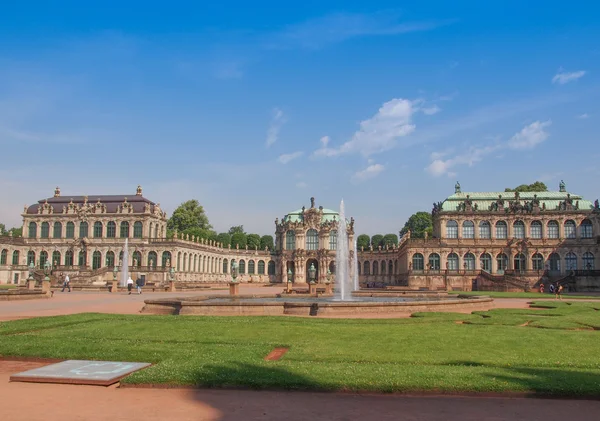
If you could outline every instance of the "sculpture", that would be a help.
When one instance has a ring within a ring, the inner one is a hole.
[[[457,181],[455,185],[455,194],[461,193],[461,187],[459,182]]]
[[[316,198],[312,197],[310,199],[311,204],[311,208],[314,208],[315,206],[315,199]]]
[[[566,186],[563,180],[561,180],[559,184],[559,192],[566,192]]]

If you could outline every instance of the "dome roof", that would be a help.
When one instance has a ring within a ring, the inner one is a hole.
[[[339,212],[329,209],[323,208],[322,213],[321,222],[329,222],[334,220],[339,220]],[[294,211],[290,212],[284,217],[283,222],[297,222],[302,221],[302,216],[303,212],[302,208]]]

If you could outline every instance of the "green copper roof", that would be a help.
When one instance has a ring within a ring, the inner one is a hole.
[[[442,211],[457,211],[457,207],[466,199],[468,194],[470,200],[472,200],[473,206],[477,204],[479,211],[488,211],[491,205],[497,201],[500,195],[505,202],[505,206],[508,206],[508,202],[515,200],[515,192],[460,192],[452,195],[445,200],[442,205]],[[540,208],[545,204],[546,210],[556,210],[561,202],[566,200],[568,192],[548,191],[550,192],[520,192],[519,196],[521,203],[533,200],[535,194],[540,202]],[[583,199],[580,195],[570,194],[574,206],[578,204],[579,210],[589,210],[593,209],[593,203]]]
[[[324,208],[322,210],[323,214],[320,222],[328,222],[334,220],[339,220],[339,213],[333,210]],[[283,222],[297,222],[302,221],[302,213],[303,213],[302,209],[299,209],[289,213],[284,217]]]

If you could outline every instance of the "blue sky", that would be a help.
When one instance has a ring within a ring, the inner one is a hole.
[[[358,233],[397,232],[413,212],[426,209],[451,194],[458,179],[466,191],[495,191],[540,179],[554,189],[563,178],[569,190],[592,200],[599,196],[600,150],[597,145],[600,84],[600,4],[588,0],[566,8],[564,2],[476,1],[365,2],[337,1],[303,3],[301,8],[283,8],[281,2],[220,2],[210,5],[173,1],[154,6],[144,2],[32,2],[4,5],[0,18],[0,144],[4,159],[0,171],[0,222],[18,226],[23,205],[51,195],[56,185],[65,194],[134,194],[136,185],[142,184],[146,196],[170,212],[180,203],[193,197],[200,201],[218,232],[242,223],[249,232],[273,233],[275,218],[309,203],[311,195],[322,206],[335,209],[344,198],[347,214],[354,216]]]

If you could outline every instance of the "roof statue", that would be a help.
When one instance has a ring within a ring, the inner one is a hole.
[[[455,193],[461,193],[461,187],[459,182],[457,181],[455,185]]]
[[[54,193],[54,197],[60,197],[60,188],[57,186]]]
[[[311,208],[314,208],[315,206],[315,199],[316,198],[312,197],[310,199],[311,204]]]
[[[138,196],[142,196],[142,189],[141,185],[139,185],[137,186],[136,195]]]
[[[562,179],[559,185],[559,192],[566,192],[566,186],[563,180]]]

